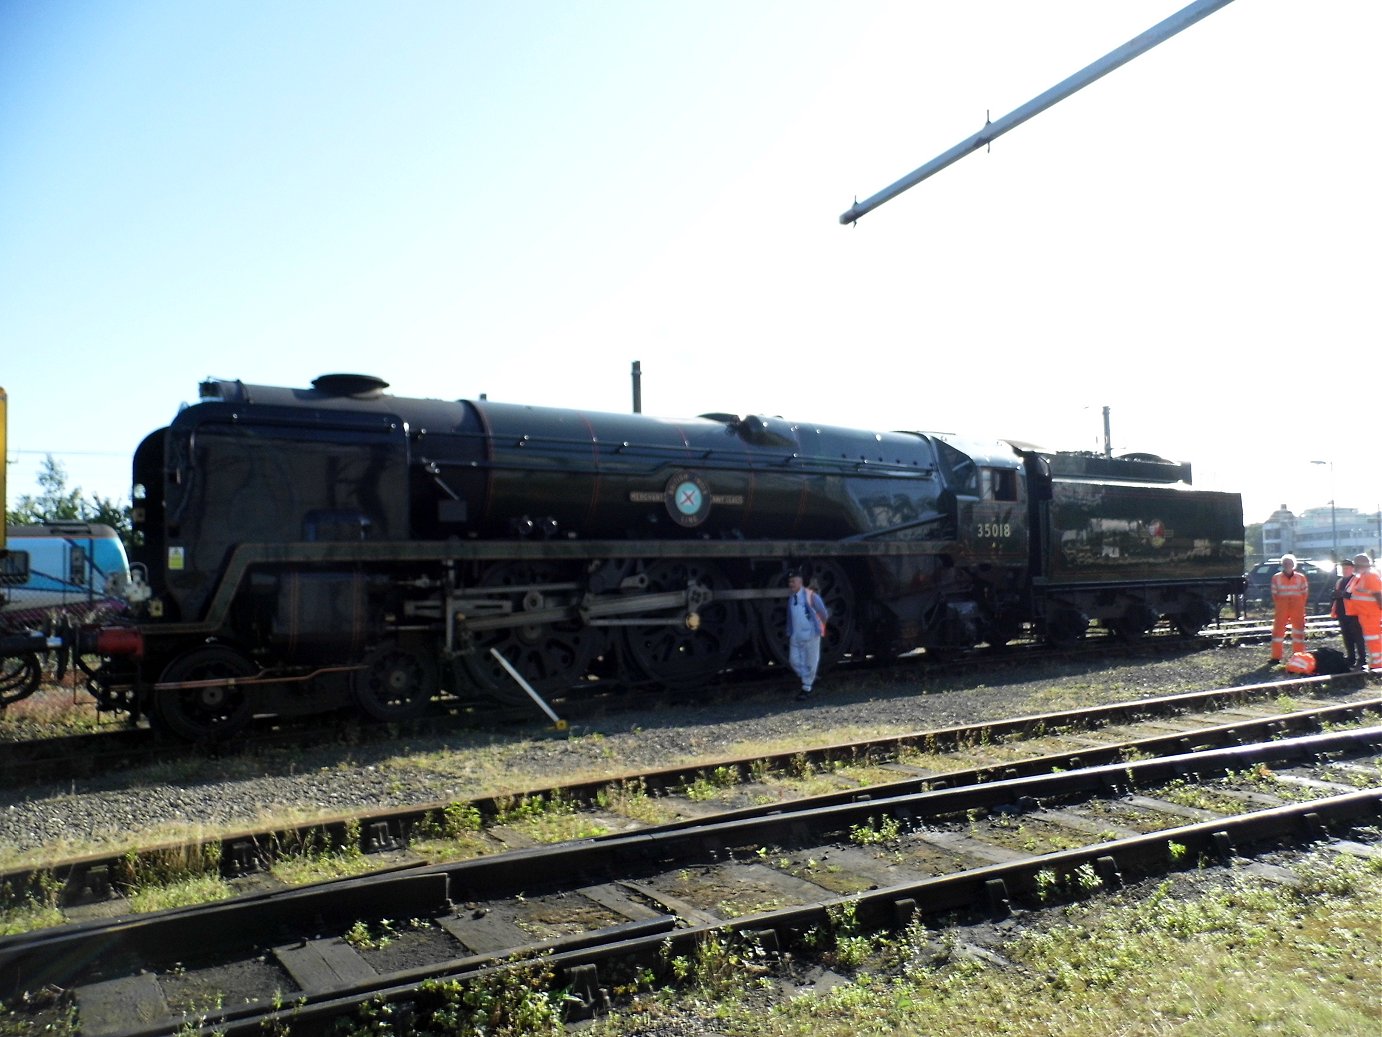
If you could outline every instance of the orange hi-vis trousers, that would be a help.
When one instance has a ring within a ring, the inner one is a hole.
[[[1289,578],[1283,573],[1274,574],[1271,585],[1274,608],[1274,619],[1271,658],[1275,661],[1282,661],[1286,626],[1290,625],[1292,630],[1290,654],[1305,650],[1305,612],[1308,593],[1308,581],[1302,573],[1296,572]]]
[[[1353,613],[1358,617],[1362,629],[1364,645],[1367,656],[1367,665],[1374,670],[1382,669],[1382,609],[1374,604],[1370,607],[1365,603]]]
[[[1276,605],[1273,629],[1271,659],[1278,661],[1282,660],[1285,637],[1285,628],[1289,625],[1291,629],[1291,646],[1288,655],[1305,650],[1305,603],[1303,599],[1291,601],[1278,601]]]
[[[1382,579],[1376,571],[1365,571],[1356,575],[1349,586],[1349,598],[1345,603],[1347,613],[1357,617],[1361,626],[1368,667],[1375,670],[1382,669],[1382,608],[1378,602],[1378,597],[1382,592]]]

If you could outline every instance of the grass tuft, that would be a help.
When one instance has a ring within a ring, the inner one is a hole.
[[[854,978],[825,992],[766,1001],[755,978],[709,985],[711,1004],[704,989],[643,994],[587,1031],[592,1037],[628,1037],[657,1032],[711,1032],[738,1037],[853,1037],[890,1034],[965,1037],[987,1033],[1007,1037],[1106,1037],[1111,1034],[1157,1034],[1214,1037],[1368,1037],[1382,1030],[1382,1004],[1375,993],[1382,976],[1382,945],[1377,920],[1382,912],[1382,870],[1375,861],[1323,852],[1303,857],[1291,867],[1301,881],[1287,888],[1247,874],[1186,873],[1161,882],[1152,891],[1089,899],[1036,916],[1036,925],[978,955],[965,950],[972,933],[962,928],[939,934],[915,922],[902,933],[864,937],[843,918],[814,937],[823,962]]]

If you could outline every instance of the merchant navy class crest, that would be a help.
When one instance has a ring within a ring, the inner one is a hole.
[[[697,474],[687,471],[681,471],[672,475],[667,484],[664,496],[666,507],[671,518],[680,525],[688,528],[699,525],[706,519],[712,503],[708,483]]]

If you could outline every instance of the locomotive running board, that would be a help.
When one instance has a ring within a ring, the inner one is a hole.
[[[492,541],[465,543],[413,541],[375,542],[306,542],[273,544],[245,543],[234,548],[203,620],[162,625],[145,630],[148,636],[210,635],[224,627],[232,603],[250,569],[257,565],[326,564],[362,565],[392,562],[437,562],[642,559],[767,560],[962,555],[964,546],[955,541],[852,540],[845,541],[789,540],[753,541],[614,541],[608,540]]]

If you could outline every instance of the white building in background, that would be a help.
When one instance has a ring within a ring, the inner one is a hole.
[[[1375,513],[1360,512],[1356,509],[1326,505],[1307,509],[1297,517],[1284,504],[1263,523],[1261,547],[1265,558],[1277,558],[1288,552],[1300,557],[1326,562],[1336,558],[1335,547],[1337,543],[1338,558],[1348,558],[1364,552],[1376,558],[1382,555],[1382,509]]]

